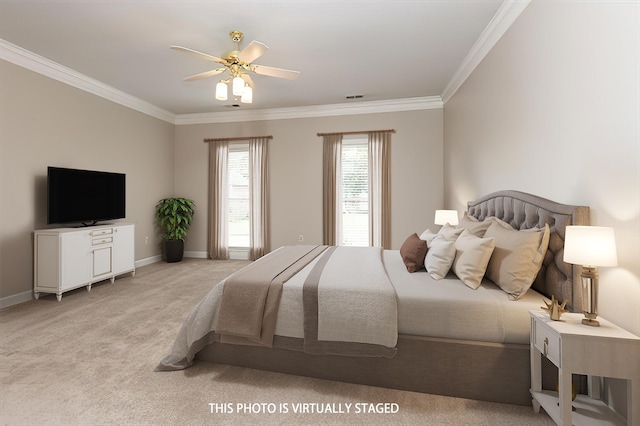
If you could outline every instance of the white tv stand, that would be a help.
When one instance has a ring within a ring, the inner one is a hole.
[[[40,293],[55,293],[59,302],[64,292],[85,286],[89,292],[93,283],[109,279],[114,282],[116,276],[131,272],[135,276],[135,257],[134,246],[135,228],[133,224],[118,223],[109,225],[102,225],[78,228],[63,228],[39,230],[34,232],[34,297],[38,300]]]

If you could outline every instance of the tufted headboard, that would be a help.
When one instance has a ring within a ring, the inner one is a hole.
[[[549,298],[553,295],[559,301],[567,300],[567,309],[573,312],[581,312],[582,306],[579,267],[563,262],[565,228],[571,225],[590,225],[590,212],[589,207],[560,204],[537,196],[517,191],[506,190],[493,193],[467,203],[467,211],[469,215],[481,220],[491,216],[496,217],[508,223],[515,229],[528,229],[536,227],[543,227],[546,222],[550,228],[550,236],[548,249],[540,271],[532,286],[538,292]]]

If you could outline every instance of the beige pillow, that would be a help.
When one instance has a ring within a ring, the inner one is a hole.
[[[400,254],[406,267],[409,272],[415,272],[423,268],[426,254],[427,252],[427,245],[426,241],[420,239],[416,233],[407,238],[400,249]]]
[[[443,279],[448,274],[456,254],[456,250],[454,241],[448,241],[443,238],[434,238],[429,246],[427,254],[425,258],[425,268],[430,275],[436,280]]]
[[[459,228],[452,226],[448,224],[443,225],[437,234],[436,238],[441,238],[447,241],[455,241],[462,232],[464,228]]]
[[[495,248],[487,268],[486,276],[508,294],[512,300],[516,300],[526,293],[533,283],[540,269],[548,247],[550,230],[547,224],[542,229],[536,228],[525,230],[516,230],[506,223],[495,218],[485,233],[485,237],[492,237],[495,241]]]
[[[459,223],[457,227],[469,230],[473,234],[479,237],[484,237],[485,232],[491,224],[490,217],[483,221],[480,221],[476,218],[472,216],[468,215],[468,213],[464,212],[463,216]]]
[[[482,238],[478,237],[469,231],[465,229],[455,242],[456,255],[452,267],[453,270],[460,280],[472,289],[477,289],[480,285],[495,246],[495,242],[493,238]]]

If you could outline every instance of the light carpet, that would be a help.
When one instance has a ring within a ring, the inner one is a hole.
[[[191,369],[175,372],[154,372],[154,367],[167,354],[186,315],[212,286],[232,272],[247,264],[247,261],[216,261],[200,259],[186,259],[178,263],[158,263],[139,268],[134,277],[128,275],[118,278],[113,284],[107,281],[94,285],[90,293],[83,288],[64,294],[61,303],[50,295],[0,311],[0,423],[7,425],[172,424],[189,425],[220,424],[397,424],[468,425],[553,425],[551,419],[544,413],[537,414],[529,407],[485,402],[336,382],[215,364],[198,361]],[[374,411],[385,409],[393,412],[381,413]]]

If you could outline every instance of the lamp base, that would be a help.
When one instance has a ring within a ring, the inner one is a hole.
[[[590,326],[599,327],[600,325],[600,324],[597,320],[593,319],[586,318],[582,319],[582,324],[588,325]]]

